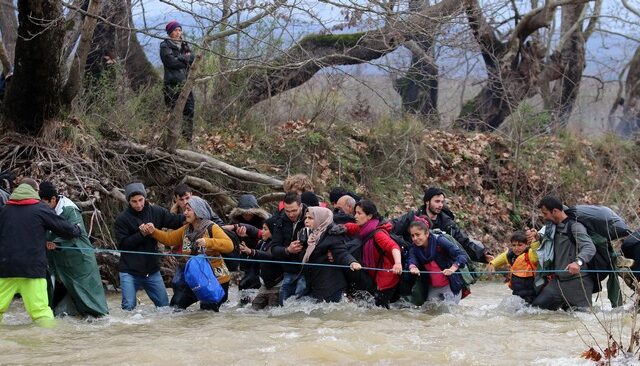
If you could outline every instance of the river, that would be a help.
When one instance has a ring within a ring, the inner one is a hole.
[[[201,312],[195,308],[178,314],[166,309],[156,310],[143,291],[138,294],[143,303],[133,312],[120,311],[118,293],[110,293],[108,298],[111,315],[99,320],[84,320],[68,317],[60,319],[55,329],[43,329],[32,325],[19,300],[14,302],[5,316],[0,338],[0,364],[101,365],[105,364],[154,365],[305,365],[309,364],[406,365],[420,364],[435,365],[590,365],[594,363],[580,358],[581,353],[597,342],[606,344],[605,330],[600,321],[612,328],[616,338],[628,343],[631,317],[628,305],[626,311],[612,310],[606,301],[599,300],[592,313],[549,312],[524,307],[519,299],[511,296],[503,283],[484,282],[475,285],[470,296],[457,305],[428,306],[420,308],[399,305],[389,310],[345,302],[337,304],[315,304],[308,302],[291,302],[280,308],[257,312],[238,306],[238,293],[232,290],[229,303],[223,306],[220,313]],[[617,364],[637,364],[634,360]]]

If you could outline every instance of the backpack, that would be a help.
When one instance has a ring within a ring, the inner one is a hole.
[[[200,254],[188,260],[184,270],[184,279],[185,281],[194,293],[199,301],[209,303],[217,303],[221,301],[225,294],[224,290],[218,281],[205,254]]]
[[[573,245],[577,245],[572,228],[573,221],[577,221],[585,227],[596,248],[596,253],[592,259],[586,263],[589,270],[594,270],[594,272],[589,272],[594,282],[594,286],[593,293],[600,292],[602,289],[601,281],[608,277],[612,270],[616,269],[615,262],[617,255],[611,244],[611,240],[622,238],[629,235],[631,231],[622,218],[609,208],[604,206],[586,205],[577,205],[577,206],[564,210],[571,220],[567,221],[569,238]]]
[[[453,244],[457,246],[463,253],[467,260],[467,265],[463,268],[459,268],[459,271],[462,277],[467,288],[471,285],[477,282],[477,280],[480,276],[480,274],[475,263],[470,258],[468,254],[464,248],[454,237],[447,233],[439,229],[432,229],[430,233],[438,237],[443,237]]]
[[[241,258],[240,249],[239,251],[241,241],[240,237],[234,232],[226,229],[222,229],[228,237],[229,237],[233,244],[233,251],[225,254],[221,254],[221,258],[222,257],[229,260],[224,263],[230,271],[237,271],[240,263],[237,259]],[[210,225],[207,229],[210,238],[213,238],[213,225]]]

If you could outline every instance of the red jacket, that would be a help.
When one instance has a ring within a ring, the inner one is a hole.
[[[392,252],[394,248],[400,251],[399,245],[390,237],[389,232],[392,227],[392,223],[383,223],[376,228],[377,232],[373,235],[373,239],[379,248],[382,249],[384,258],[383,257],[382,268],[389,271],[368,271],[369,275],[375,279],[377,287],[380,291],[394,288],[400,282],[400,276],[390,271],[395,263]],[[346,223],[345,226],[347,234],[351,236],[359,234],[361,227],[355,223]],[[379,251],[375,249],[374,254],[375,263],[379,263]]]

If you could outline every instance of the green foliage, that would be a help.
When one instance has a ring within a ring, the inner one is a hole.
[[[346,34],[334,34],[312,35],[305,36],[300,42],[301,45],[307,45],[319,47],[326,47],[347,48],[356,46],[360,40],[365,34],[363,31],[358,33]]]

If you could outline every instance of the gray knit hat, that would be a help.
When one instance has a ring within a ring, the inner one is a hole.
[[[146,198],[147,197],[147,193],[143,183],[137,182],[133,183],[129,183],[125,188],[125,195],[127,202],[131,197],[132,196],[137,195],[141,195]]]

